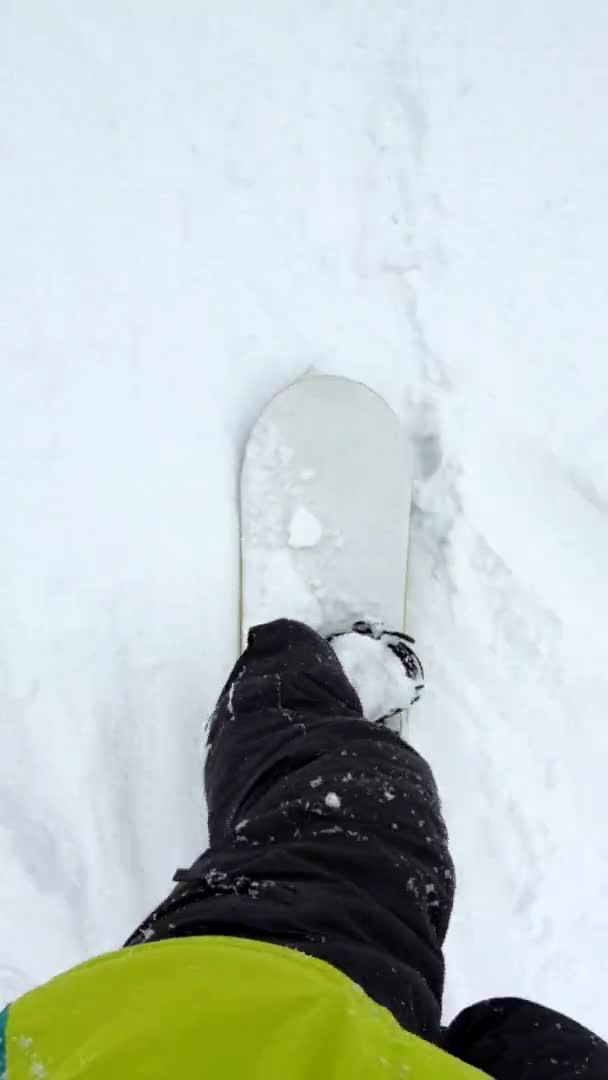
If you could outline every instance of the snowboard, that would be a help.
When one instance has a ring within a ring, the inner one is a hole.
[[[255,424],[246,447],[241,478],[241,633],[244,646],[250,626],[282,617],[302,620],[325,636],[351,627],[356,620],[381,621],[391,630],[404,629],[411,497],[411,457],[401,424],[388,404],[367,386],[346,378],[314,374],[299,379],[272,399]]]

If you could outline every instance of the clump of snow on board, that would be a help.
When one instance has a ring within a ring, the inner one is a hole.
[[[290,548],[307,548],[316,546],[323,537],[323,527],[314,514],[302,506],[298,506],[294,512],[289,525],[288,544]]]
[[[380,640],[355,632],[340,635],[332,640],[332,646],[348,678],[358,693],[366,720],[373,722],[409,708],[417,697],[416,684],[408,676],[398,657]]]

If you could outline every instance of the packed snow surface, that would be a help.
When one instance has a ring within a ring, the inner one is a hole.
[[[408,619],[426,669],[426,694],[412,712],[412,740],[436,770],[458,871],[457,899],[447,943],[446,1015],[487,994],[520,994],[564,1010],[608,1036],[605,976],[608,953],[608,671],[606,667],[608,594],[608,246],[607,5],[470,0],[467,9],[438,0],[280,0],[149,4],[21,0],[4,6],[0,39],[0,370],[0,1003],[98,951],[115,947],[169,887],[173,869],[193,859],[206,842],[198,749],[201,726],[239,649],[237,474],[247,433],[268,398],[309,368],[366,381],[398,412],[412,437],[416,472]]]

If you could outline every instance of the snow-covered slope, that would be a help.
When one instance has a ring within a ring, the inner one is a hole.
[[[205,842],[198,759],[199,728],[236,653],[237,469],[248,427],[269,395],[310,366],[364,380],[384,395],[411,427],[418,460],[410,621],[427,669],[427,696],[413,715],[415,741],[437,768],[459,873],[459,892],[448,944],[447,1013],[484,994],[511,993],[540,998],[608,1034],[604,988],[608,938],[607,632],[608,590],[608,304],[606,53],[608,10],[601,4],[499,2],[446,5],[439,0],[322,0],[167,4],[96,0],[86,5],[24,0],[4,7],[0,40],[0,866],[0,1002],[93,952],[114,946],[167,888],[175,865],[190,860]]]

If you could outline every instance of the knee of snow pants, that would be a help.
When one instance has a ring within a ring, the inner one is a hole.
[[[361,704],[329,643],[303,624],[282,620],[252,629],[247,649],[232,673],[211,718],[205,780],[209,817],[210,847],[190,869],[176,872],[177,887],[128,942],[204,933],[256,938],[290,946],[329,961],[361,985],[371,997],[389,1009],[404,1027],[436,1043],[441,1037],[440,1016],[444,974],[442,947],[452,907],[454,874],[435,783],[427,763],[393,732],[363,720]]]
[[[497,1080],[572,1080],[575,1076],[585,1080],[604,1080],[608,1075],[608,1044],[573,1020],[541,1005],[517,998],[497,998],[484,1001],[465,1009],[446,1030],[444,1048],[451,1054],[487,1073]]]

